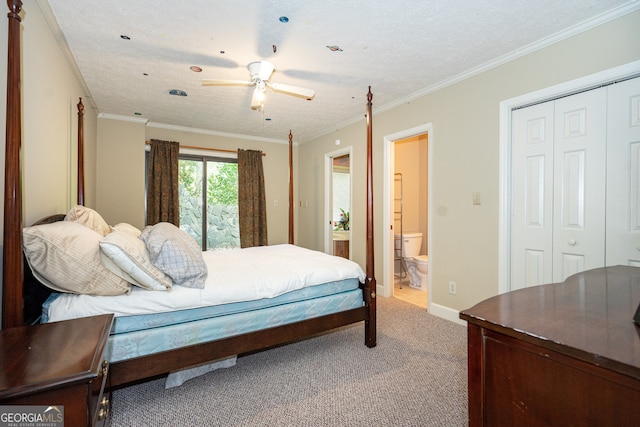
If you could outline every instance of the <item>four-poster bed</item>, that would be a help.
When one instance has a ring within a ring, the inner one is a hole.
[[[367,96],[366,124],[367,128],[366,267],[363,278],[356,290],[360,299],[358,306],[331,312],[314,317],[289,322],[264,329],[254,330],[168,350],[116,361],[109,365],[111,387],[116,387],[166,374],[174,371],[230,356],[258,350],[304,338],[342,326],[364,321],[365,343],[368,347],[376,346],[376,281],[374,277],[373,226],[372,124],[371,119],[372,94],[370,86]],[[21,174],[19,165],[21,139],[20,72],[20,19],[19,14],[22,4],[17,0],[9,0],[9,22],[7,90],[7,122],[4,219],[4,254],[2,311],[3,329],[24,325],[25,313],[33,313],[35,303],[26,296],[32,285],[24,281],[29,274],[27,267],[23,272],[23,258],[20,185]],[[78,204],[84,203],[83,136],[82,124],[84,108],[79,101],[78,108]],[[290,171],[289,192],[289,243],[293,244],[293,230],[292,135],[290,131],[289,138],[289,165]],[[57,214],[45,219],[41,224],[64,220],[64,215]],[[39,301],[34,309],[39,309]]]

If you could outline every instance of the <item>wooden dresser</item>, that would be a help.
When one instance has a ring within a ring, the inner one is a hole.
[[[460,313],[460,318],[468,322],[468,368],[469,426],[640,426],[640,327],[632,321],[640,300],[640,267],[615,266],[588,271],[569,277],[565,282],[526,288],[496,296]]]
[[[108,376],[108,365],[103,356],[114,316],[110,314],[57,322],[0,330],[0,405],[42,405],[64,407],[64,426],[100,426],[109,425],[110,398],[105,392]]]

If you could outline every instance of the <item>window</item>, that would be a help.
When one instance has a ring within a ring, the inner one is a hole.
[[[192,235],[201,246],[203,250],[221,248],[233,248],[240,247],[238,220],[238,178],[237,159],[229,158],[220,158],[180,154],[179,160],[180,228]]]

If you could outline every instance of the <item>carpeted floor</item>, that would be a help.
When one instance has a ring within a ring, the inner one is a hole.
[[[363,325],[359,324],[325,335],[239,358],[236,366],[212,372],[188,381],[180,387],[165,390],[165,379],[159,379],[113,392],[112,426],[274,426],[467,426],[466,327],[433,316],[417,306],[392,298],[378,298],[378,345],[372,349],[365,347]]]

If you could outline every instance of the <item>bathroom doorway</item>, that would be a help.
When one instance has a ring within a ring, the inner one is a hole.
[[[351,211],[352,165],[351,146],[343,149],[334,151],[325,155],[325,241],[325,253],[351,259]]]
[[[430,251],[430,187],[432,140],[430,136],[431,124],[414,128],[385,137],[384,180],[384,220],[388,227],[383,236],[384,251],[383,256],[384,273],[383,295],[402,299],[428,309],[430,304],[429,297],[431,289],[430,271],[432,262]]]

